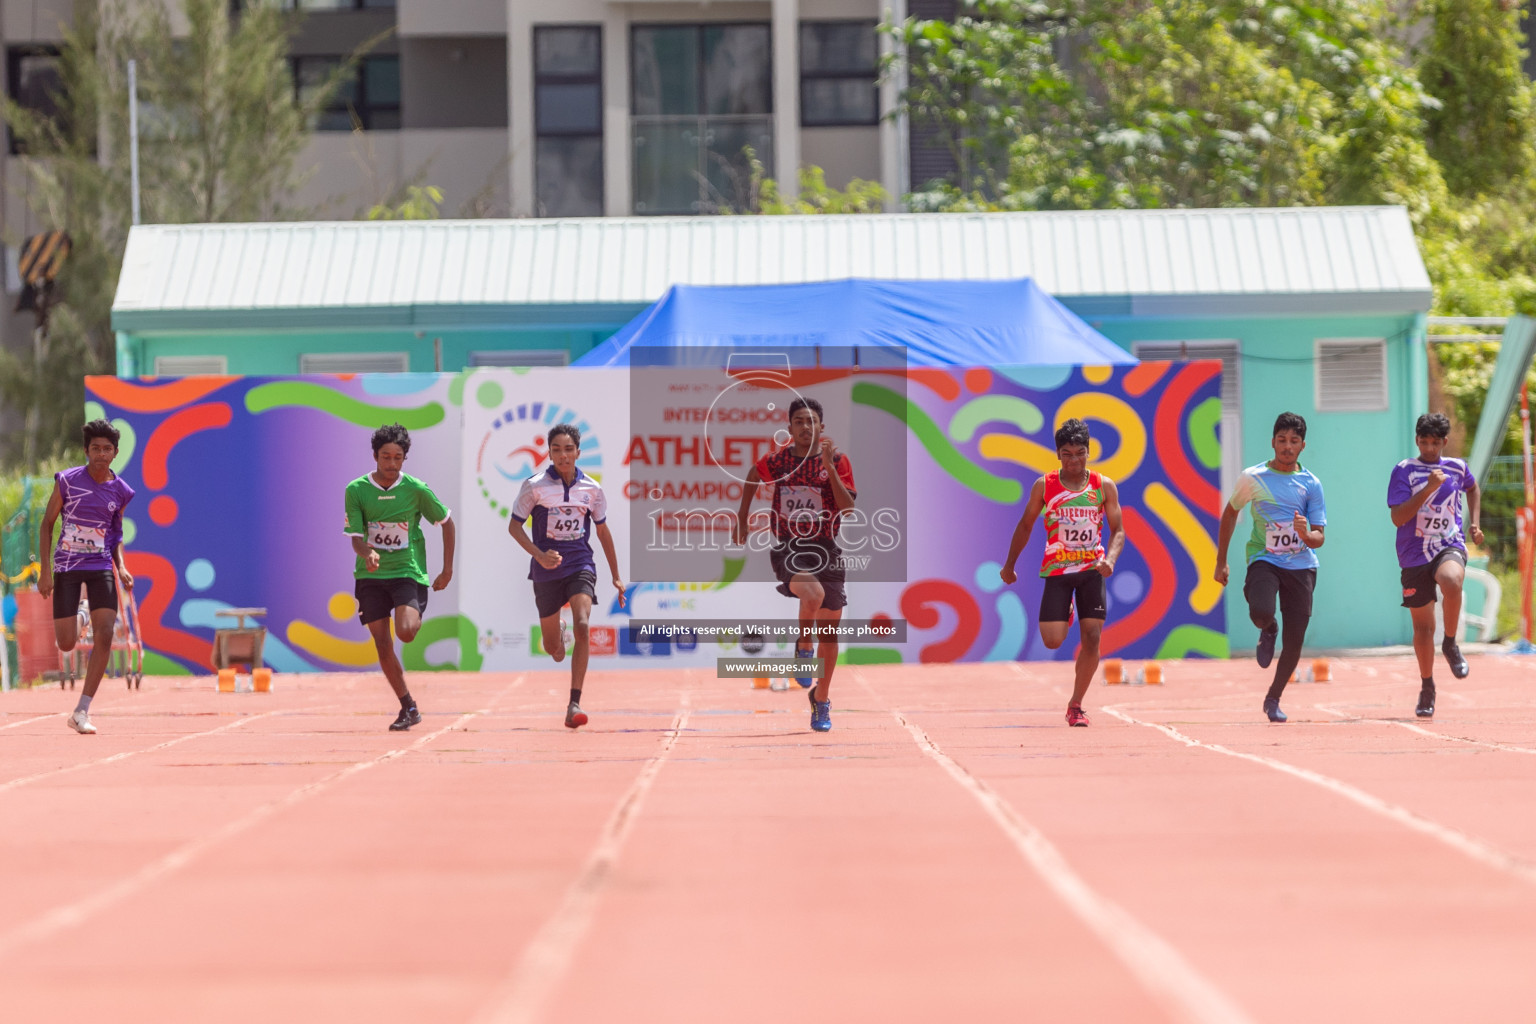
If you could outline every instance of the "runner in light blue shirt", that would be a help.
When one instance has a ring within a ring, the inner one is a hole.
[[[1298,462],[1305,445],[1306,423],[1300,415],[1287,412],[1277,418],[1272,435],[1273,460],[1245,469],[1223,512],[1218,533],[1215,580],[1225,586],[1230,575],[1225,556],[1242,507],[1252,505],[1253,527],[1246,545],[1247,565],[1244,588],[1252,622],[1261,630],[1255,658],[1262,669],[1274,660],[1276,640],[1281,631],[1275,615],[1277,598],[1284,627],[1280,656],[1263,707],[1270,722],[1287,721],[1279,706],[1280,697],[1299,661],[1311,610],[1318,560],[1315,550],[1323,545],[1326,513],[1321,482]]]

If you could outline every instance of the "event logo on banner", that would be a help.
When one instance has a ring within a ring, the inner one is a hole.
[[[407,669],[501,670],[554,667],[538,643],[528,557],[508,536],[509,505],[523,479],[548,466],[541,440],[555,422],[572,422],[582,431],[582,470],[602,478],[629,602],[620,609],[599,544],[593,639],[600,666],[707,665],[734,650],[684,637],[633,641],[622,628],[631,618],[792,618],[796,603],[777,593],[761,548],[724,544],[688,572],[643,572],[631,523],[651,524],[651,513],[716,507],[734,512],[743,486],[707,464],[697,467],[683,423],[666,412],[700,406],[707,425],[711,402],[657,400],[632,409],[631,370],[481,368],[458,374],[395,374],[300,378],[195,377],[160,382],[86,378],[87,418],[107,417],[123,432],[118,470],[139,492],[124,525],[151,673],[207,672],[218,610],[267,607],[267,662],[280,671],[373,671],[377,659],[352,597],[354,554],[340,526],[345,484],[374,468],[368,435],[381,424],[399,421],[412,432],[406,472],[427,482],[450,507],[459,531],[453,585],[431,596],[420,637],[402,650]],[[849,660],[868,662],[1071,658],[1071,644],[1050,652],[1036,636],[1043,530],[1038,527],[1018,565],[1019,584],[1004,587],[997,573],[1030,486],[1057,465],[1051,434],[1066,418],[1082,417],[1092,430],[1091,465],[1118,482],[1128,542],[1109,586],[1104,651],[1129,657],[1226,656],[1223,590],[1213,581],[1220,456],[1219,361],[1110,367],[915,368],[898,375],[867,367],[794,368],[793,388],[824,403],[828,431],[853,462],[859,510],[901,509],[904,569],[897,580],[850,576],[848,619],[906,621],[907,643],[845,648]],[[758,451],[776,441],[777,424],[722,421],[721,454],[739,436]],[[704,507],[689,475],[725,481]],[[426,525],[429,572],[440,569],[441,534]]]

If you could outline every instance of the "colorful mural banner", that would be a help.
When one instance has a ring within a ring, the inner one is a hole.
[[[629,370],[481,369],[458,373],[265,378],[205,377],[158,381],[86,378],[87,418],[106,417],[123,431],[117,469],[139,492],[124,524],[151,673],[206,672],[220,609],[266,607],[266,662],[279,671],[367,671],[377,660],[352,598],[353,555],[343,527],[343,488],[373,465],[368,437],[377,425],[399,421],[413,432],[406,472],[425,480],[449,504],[459,528],[454,583],[432,596],[420,636],[402,651],[407,669],[507,670],[553,666],[541,649],[525,553],[508,536],[509,505],[523,479],[546,466],[543,437],[555,422],[573,422],[583,431],[581,467],[603,482],[624,573],[631,553],[628,503],[643,497],[629,487],[634,441]],[[912,369],[895,385],[869,373],[807,382],[803,390],[831,389],[858,408],[859,418],[906,434],[907,582],[849,582],[850,617],[907,619],[909,642],[902,646],[844,648],[851,661],[1043,660],[1073,657],[1073,645],[1048,651],[1036,634],[1042,528],[1019,561],[1019,584],[1006,587],[997,574],[1030,485],[1057,464],[1051,434],[1067,417],[1082,417],[1095,434],[1090,464],[1119,483],[1127,547],[1110,582],[1105,652],[1132,658],[1227,655],[1222,592],[1213,581],[1220,455],[1219,361],[1125,367]],[[718,579],[700,582],[628,581],[628,608],[620,609],[599,554],[598,600],[593,614],[593,668],[711,664],[732,649],[685,641],[630,642],[621,628],[630,618],[791,618],[795,606],[765,582],[745,582],[731,558],[767,558],[763,553],[725,553]],[[426,525],[429,570],[441,565],[441,535]],[[636,473],[652,480],[665,468],[648,464]]]

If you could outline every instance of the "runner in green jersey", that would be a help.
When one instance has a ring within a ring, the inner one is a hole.
[[[400,701],[402,711],[389,728],[395,731],[407,730],[422,720],[415,701],[408,690],[390,631],[392,612],[394,632],[406,644],[416,638],[428,600],[425,540],[420,525],[421,518],[443,528],[443,569],[430,586],[432,590],[443,591],[451,581],[456,534],[449,510],[425,483],[401,472],[411,444],[408,431],[398,423],[378,428],[371,440],[377,469],[351,482],[345,490],[346,530],[356,554],[355,589],[360,621],[372,634],[383,673]]]

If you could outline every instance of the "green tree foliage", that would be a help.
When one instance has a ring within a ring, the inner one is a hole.
[[[786,197],[777,181],[767,176],[765,167],[751,146],[743,148],[750,170],[744,193],[745,202],[741,209],[723,206],[717,212],[774,215],[797,214],[855,214],[878,213],[885,209],[890,199],[889,194],[878,182],[853,178],[846,189],[838,189],[827,184],[824,169],[814,166],[802,167],[799,172],[799,187],[795,198]]]
[[[1423,111],[1433,104],[1388,34],[1389,8],[1371,0],[1333,0],[1303,4],[1201,0],[1075,0],[1048,4],[1018,0],[975,0],[952,22],[912,20],[888,28],[905,60],[904,108],[916,122],[934,125],[960,168],[955,181],[925,189],[916,199],[923,208],[1081,209],[1401,202],[1423,222],[1446,195],[1444,180],[1423,139]]]
[[[366,220],[433,220],[439,218],[441,204],[444,198],[442,191],[436,187],[412,184],[405,187],[400,195],[370,208],[365,215]]]
[[[254,4],[232,19],[228,0],[179,0],[187,32],[177,38],[166,6],[129,0],[76,0],[75,19],[62,44],[60,114],[44,117],[0,97],[0,112],[26,152],[27,198],[40,224],[69,232],[74,248],[57,282],[61,304],[54,309],[46,341],[22,359],[0,352],[0,385],[8,402],[29,410],[32,425],[23,457],[29,463],[71,437],[79,425],[82,373],[114,373],[116,349],[109,313],[131,221],[128,59],[138,60],[142,218],[147,224],[276,219],[288,214],[282,203],[303,180],[294,165],[309,136],[309,124],[354,65],[346,62],[323,87],[297,100],[286,50],[295,15],[276,4]]]

